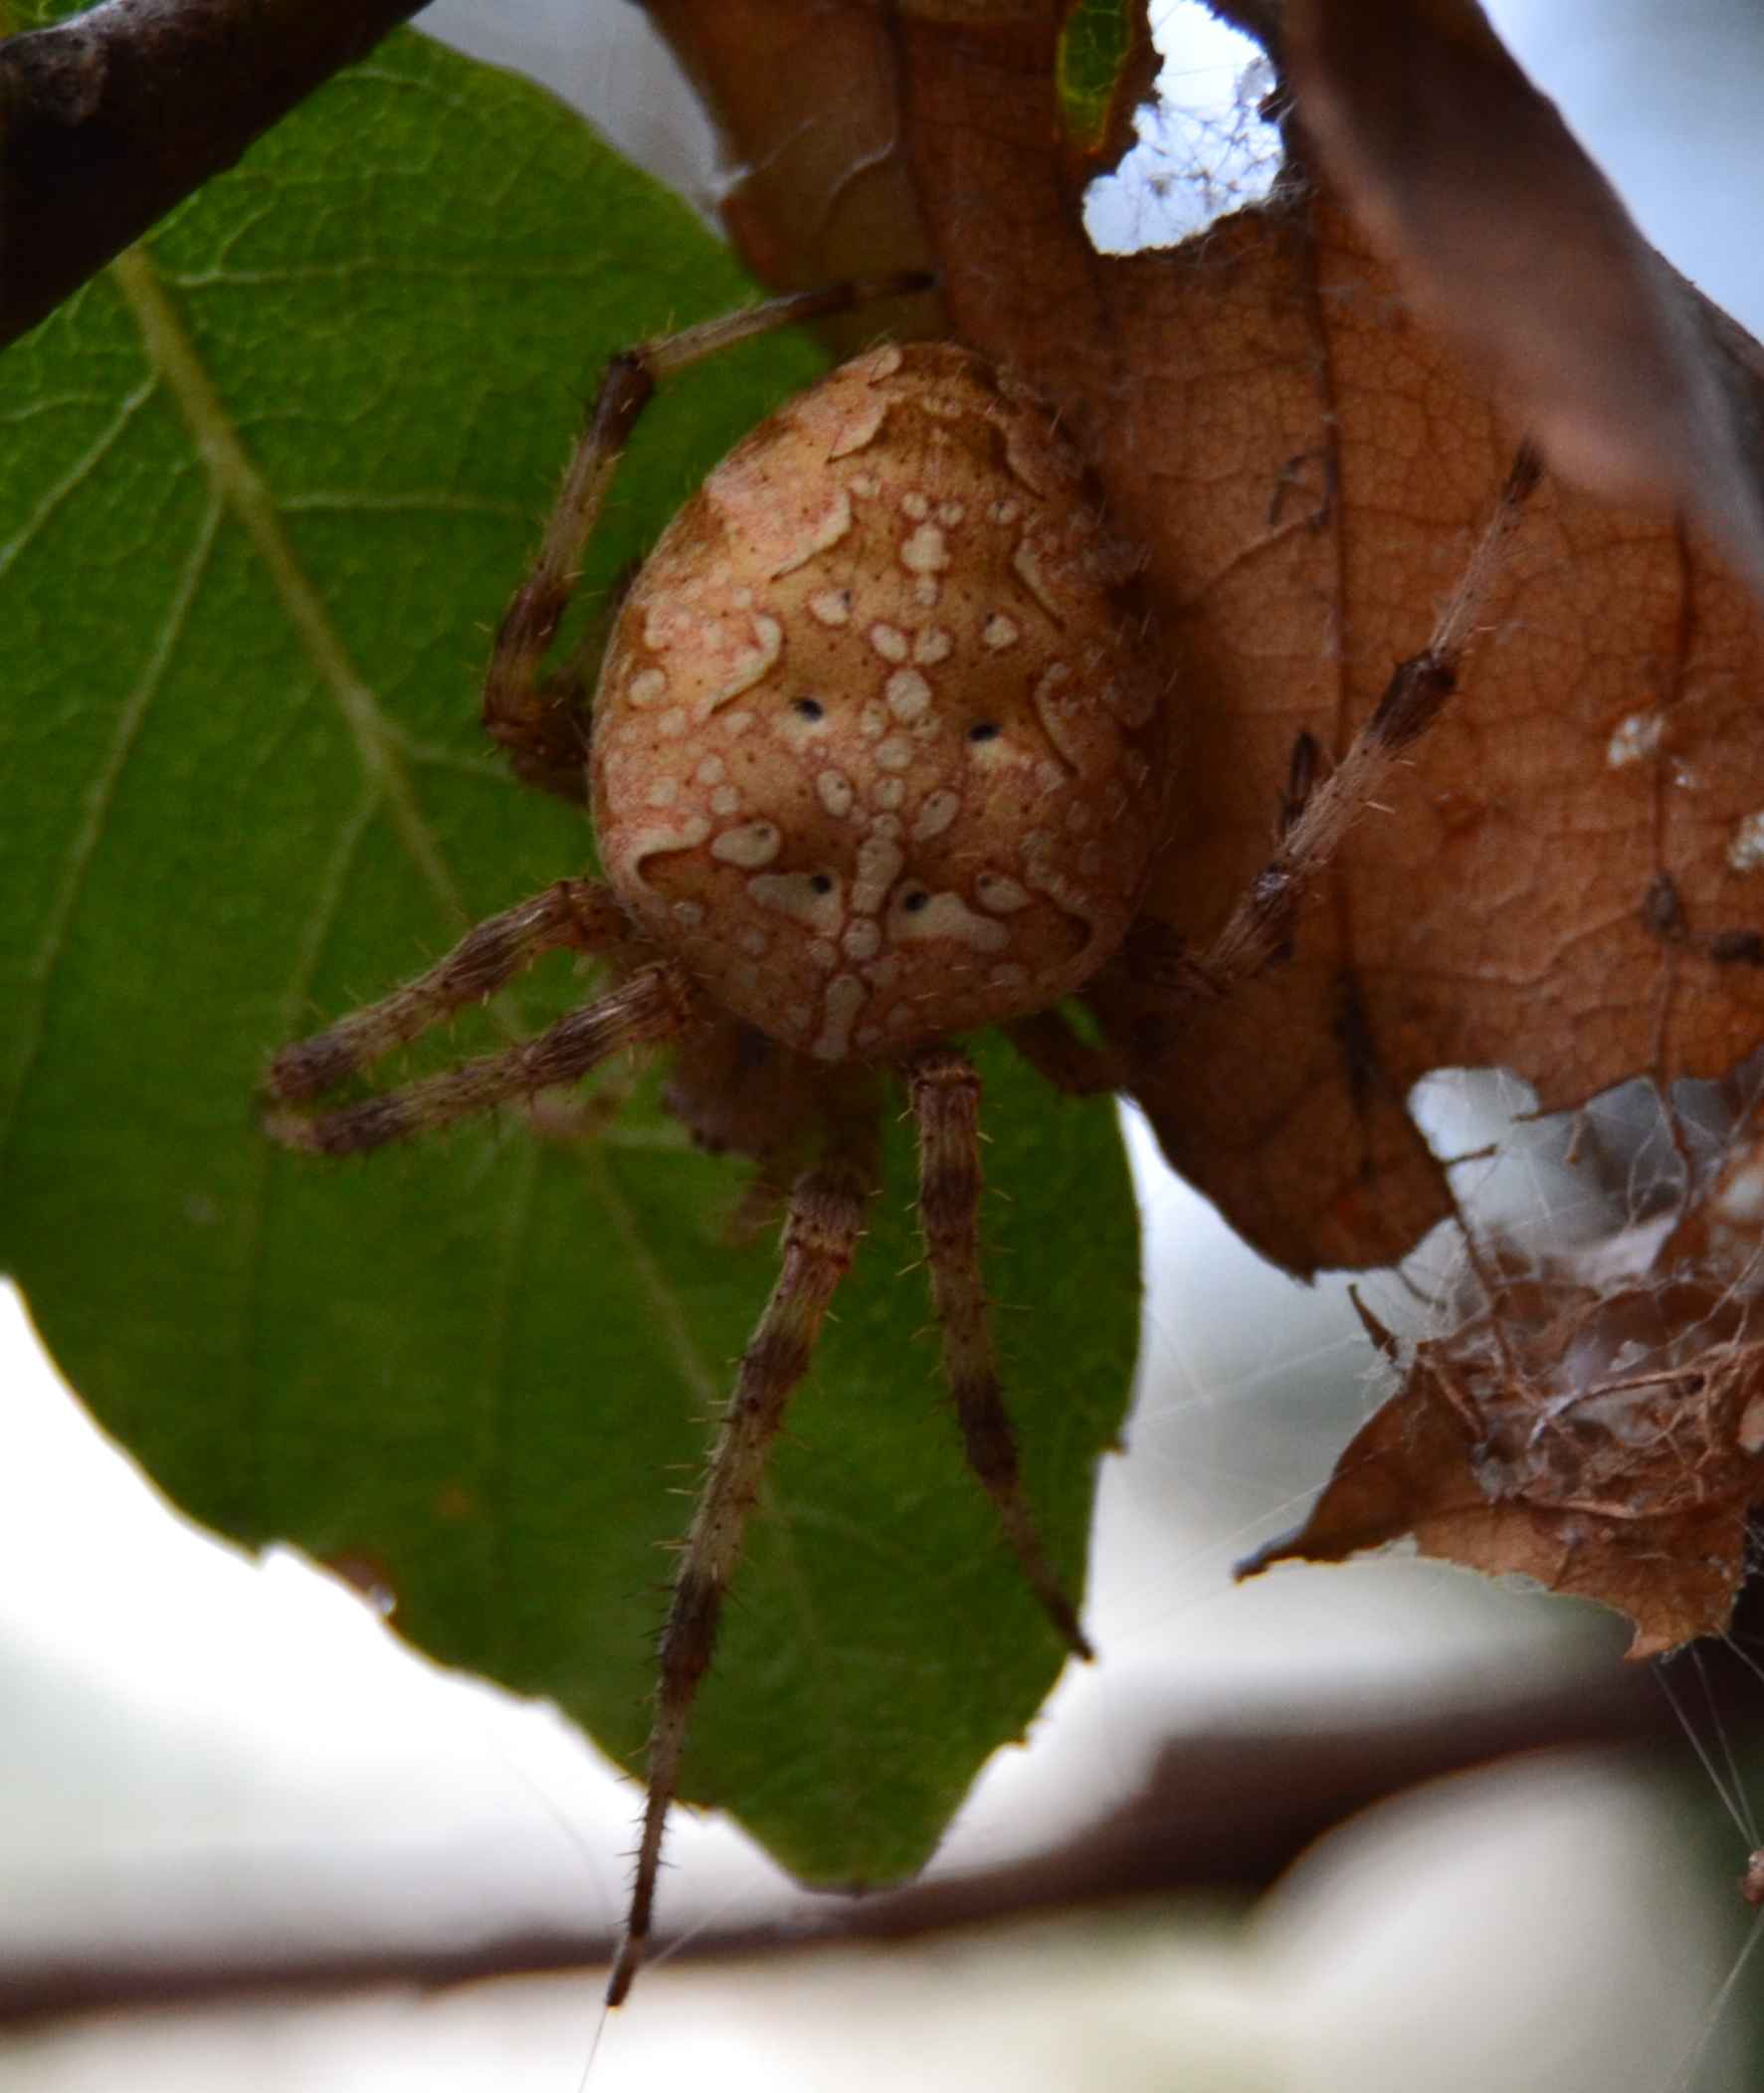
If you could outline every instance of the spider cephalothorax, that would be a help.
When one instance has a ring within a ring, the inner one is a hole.
[[[622,1998],[641,1959],[690,1712],[771,1444],[862,1233],[890,1076],[902,1083],[918,1130],[921,1226],[947,1380],[966,1457],[1032,1590],[1069,1649],[1090,1651],[1026,1501],[994,1355],[979,1256],[979,1077],[950,1036],[997,1023],[1062,1087],[1110,1087],[1117,1064],[1067,1028],[1057,1006],[1086,988],[1126,997],[1147,1040],[1196,995],[1220,994],[1282,950],[1302,884],[1451,688],[1451,657],[1474,607],[1473,587],[1447,612],[1440,648],[1403,666],[1363,732],[1327,778],[1305,737],[1280,807],[1274,856],[1213,944],[1194,958],[1134,918],[1165,811],[1163,708],[1130,597],[1131,561],[1111,539],[1050,410],[971,353],[946,344],[879,348],[840,369],[756,430],[710,476],[664,536],[618,614],[592,712],[592,790],[606,880],[570,878],[479,925],[426,975],[274,1057],[268,1127],[290,1146],[349,1154],[572,1082],[626,1047],[672,1046],[670,1104],[702,1142],[750,1156],[785,1203],[781,1275],[744,1355],[676,1575],[662,1643],[643,1831],[628,1927],[607,1996]],[[503,619],[486,683],[486,722],[526,776],[578,792],[582,744],[574,681],[543,666],[621,447],[659,376],[751,333],[921,280],[794,297],[627,352],[610,366],[532,573]],[[595,957],[611,977],[605,992],[531,1041],[363,1102],[310,1113],[309,1100],[557,947]],[[1503,529],[1528,480],[1519,473],[1493,528]]]

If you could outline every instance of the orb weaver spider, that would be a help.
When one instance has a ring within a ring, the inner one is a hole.
[[[1428,652],[1403,665],[1352,746],[1328,775],[1303,735],[1279,807],[1273,855],[1209,949],[1193,955],[1136,912],[1165,823],[1171,739],[1128,551],[1111,538],[1077,454],[1046,405],[978,355],[949,343],[883,344],[844,365],[763,423],[716,468],[660,539],[617,611],[586,728],[577,666],[546,670],[579,562],[631,431],[660,379],[728,345],[773,328],[926,285],[909,276],[789,296],[629,349],[607,367],[534,563],[498,628],[484,690],[485,725],[527,780],[581,797],[584,763],[605,878],[570,877],[483,922],[422,976],[275,1055],[267,1080],[267,1131],[289,1146],[338,1157],[409,1138],[575,1081],[626,1049],[674,1049],[668,1105],[700,1143],[751,1159],[784,1194],[781,1271],[741,1361],[675,1576],[664,1629],[634,1887],[606,1998],[624,1999],[650,1940],[662,1844],[692,1711],[771,1446],[865,1228],[889,1082],[903,1085],[918,1135],[920,1224],[944,1369],[966,1457],[1025,1580],[1072,1654],[1093,1654],[1027,1503],[993,1347],[979,1253],[980,1082],[955,1036],[995,1025],[1063,1091],[1131,1090],[1131,1057],[1081,1039],[1060,1006],[1123,970],[1171,1013],[1263,970],[1287,946],[1300,897],[1355,816],[1444,703],[1480,589],[1476,562]],[[605,992],[531,1040],[358,1103],[310,1110],[323,1093],[560,947],[595,960],[611,978]],[[1529,483],[1521,466],[1484,542],[1491,547]]]

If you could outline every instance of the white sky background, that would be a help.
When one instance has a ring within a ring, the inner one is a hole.
[[[96,1439],[45,1368],[7,1296],[0,1324],[0,1964],[59,1941],[111,1950],[255,1929],[323,1946],[344,1920],[370,1939],[446,1938],[478,1922],[613,1919],[635,1801],[554,1718],[410,1660],[355,1602],[286,1557],[259,1568],[174,1523],[127,1463]],[[1033,2084],[1032,2054],[1062,2087],[1087,2083],[1075,2058],[1106,2058],[1108,2085],[1455,2086],[1655,2087],[1700,2016],[1713,1915],[1675,1859],[1650,1798],[1610,1769],[1505,1774],[1450,1828],[1397,1813],[1395,1859],[1367,1890],[1364,1853],[1278,1903],[1254,1946],[1132,1947],[1085,1974],[1023,1974],[971,1951],[959,2001],[890,1963],[832,2010],[799,1994],[755,2030],[752,1983],[694,1977],[689,2013],[661,2006],[670,1972],[650,1978],[597,2063],[597,2086],[695,2084],[711,2060],[723,2093],[751,2050],[773,2084],[873,2083]],[[1441,1568],[1384,1564],[1229,1586],[1228,1563],[1295,1518],[1367,1403],[1363,1351],[1339,1288],[1304,1292],[1268,1273],[1143,1153],[1150,1199],[1148,1364],[1131,1458],[1106,1471],[1091,1614],[1105,1662],[1067,1681],[1027,1752],[1004,1755],[986,1777],[940,1865],[974,1866],[1131,1792],[1151,1743],[1215,1712],[1303,1711],[1323,1698],[1407,1706],[1423,1688],[1477,1697],[1611,1658],[1623,1633],[1585,1609],[1520,1598]],[[1650,235],[1713,296],[1764,332],[1764,129],[1757,121],[1764,36],[1750,0],[1501,0],[1489,12],[1619,182]],[[248,2084],[275,2093],[496,2083],[570,2090],[593,2025],[592,1987],[523,1987],[490,1999],[180,2016],[0,2045],[0,2084],[28,2093]],[[706,140],[684,88],[627,40],[610,59],[591,33],[637,25],[625,0],[449,0],[423,18],[587,98],[629,149],[688,188],[714,186]],[[790,1897],[774,1870],[722,1824],[676,1829],[669,1906],[733,1924]],[[1228,106],[1243,59],[1193,10],[1170,72]],[[1543,2060],[1529,2044],[1571,1998],[1620,2054]],[[1514,1176],[1520,1204],[1572,1195],[1537,1164]],[[1158,199],[1144,190],[1099,204],[1117,231]],[[1455,1980],[1406,2010],[1412,1984],[1444,1962]],[[1491,2013],[1489,2000],[1531,1983],[1536,2010]],[[1119,2047],[1123,2024],[1148,2046],[1144,2079]],[[1629,1982],[1638,1957],[1657,1972],[1654,1991]],[[898,2047],[915,2018],[931,2050]]]

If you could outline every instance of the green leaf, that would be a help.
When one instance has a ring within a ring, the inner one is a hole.
[[[512,1120],[339,1168],[275,1153],[256,1129],[254,1091],[274,1046],[405,977],[476,919],[590,861],[582,819],[515,786],[480,741],[475,694],[492,624],[529,554],[583,400],[612,349],[751,294],[695,221],[541,94],[407,35],[336,84],[6,359],[0,479],[0,1262],[20,1278],[46,1340],[97,1416],[183,1508],[227,1534],[368,1561],[396,1596],[396,1624],[427,1651],[560,1701],[617,1755],[641,1754],[667,1560],[713,1412],[776,1269],[776,1245],[731,1246],[740,1171],[694,1152],[646,1089],[598,1143],[539,1141]],[[775,1461],[694,1733],[686,1793],[726,1804],[790,1865],[815,1880],[888,1879],[920,1864],[986,1754],[1026,1725],[1061,1666],[1061,1650],[1004,1554],[941,1398],[910,1212],[911,1162],[897,1129],[873,1231]],[[1123,1158],[1106,1109],[1057,1105],[1007,1054],[987,1052],[987,1261],[1034,1507],[1072,1585],[1079,1585],[1096,1459],[1119,1427],[1136,1340],[1136,1239]],[[639,432],[588,579],[604,586],[735,436],[818,367],[806,343],[772,338],[673,380]],[[553,961],[503,1014],[529,1028],[585,992]],[[477,1017],[437,1046],[445,1059],[481,1045]]]
[[[1075,0],[1060,31],[1055,60],[1055,85],[1062,127],[1072,143],[1088,152],[1100,149],[1115,117],[1117,98],[1128,83],[1128,67],[1135,50],[1135,17],[1125,0]]]

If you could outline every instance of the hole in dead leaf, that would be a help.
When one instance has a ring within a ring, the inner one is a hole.
[[[1138,141],[1111,173],[1098,177],[1085,194],[1085,226],[1093,246],[1102,253],[1125,253],[1175,244],[1270,192],[1281,158],[1278,132],[1260,112],[1274,86],[1274,76],[1265,56],[1255,42],[1223,23],[1197,0],[1183,0],[1154,13],[1153,36],[1165,62],[1158,78],[1158,99],[1136,114]]]

